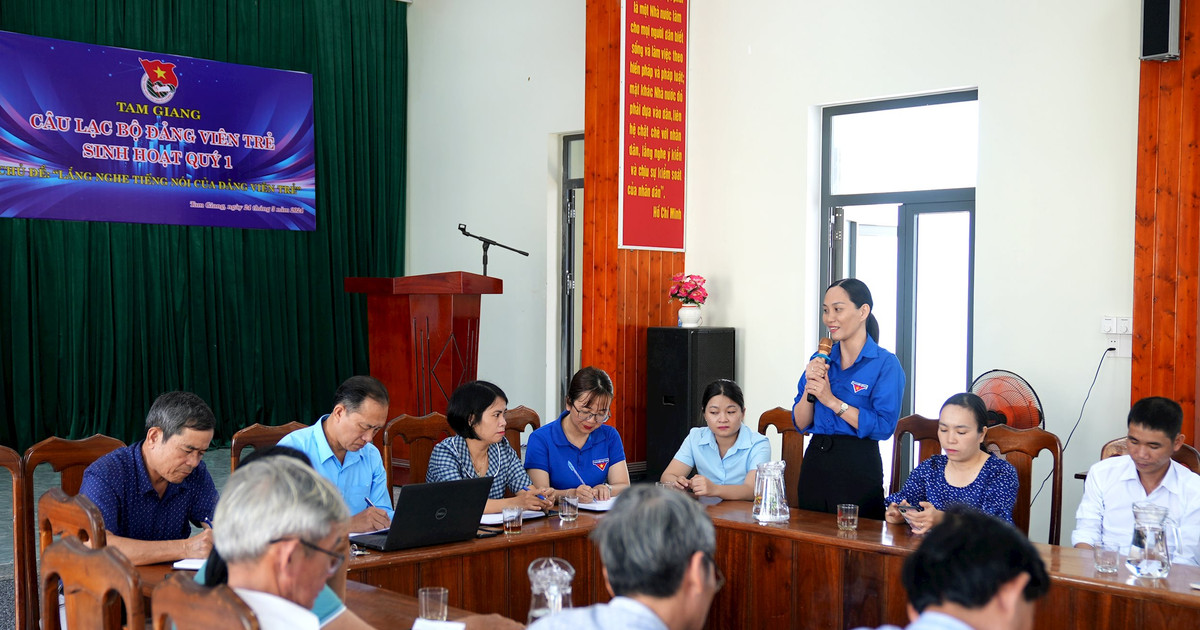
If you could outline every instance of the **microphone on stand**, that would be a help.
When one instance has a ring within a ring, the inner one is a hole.
[[[830,352],[832,348],[833,342],[829,337],[824,337],[819,340],[817,352],[812,358],[822,358],[828,366],[831,362]],[[814,403],[817,401],[816,396],[809,392],[807,399],[809,403]]]

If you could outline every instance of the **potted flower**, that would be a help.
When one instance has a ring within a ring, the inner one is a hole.
[[[682,273],[677,273],[671,277],[672,284],[669,293],[670,298],[677,299],[682,303],[678,313],[678,327],[698,327],[701,322],[700,305],[706,301],[708,293],[704,286],[706,279],[699,275],[686,275]]]

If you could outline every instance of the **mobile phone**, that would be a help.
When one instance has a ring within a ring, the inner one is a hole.
[[[897,505],[897,508],[902,514],[911,511],[920,511],[923,509],[918,506],[906,505]]]

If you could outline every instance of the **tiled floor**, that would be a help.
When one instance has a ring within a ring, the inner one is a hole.
[[[13,571],[13,530],[9,528],[0,528],[0,630],[12,630],[14,626]],[[229,463],[230,451],[226,449],[215,449],[207,452],[204,459],[207,467],[218,489],[222,488],[229,475]],[[34,493],[35,501],[48,489],[59,483],[57,474],[48,466],[44,465],[39,467],[34,476]],[[12,479],[5,475],[0,482],[0,517],[8,519],[12,513]]]

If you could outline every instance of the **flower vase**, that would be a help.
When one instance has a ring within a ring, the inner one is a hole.
[[[683,304],[678,311],[678,327],[691,328],[699,327],[702,321],[700,306],[697,304]]]

